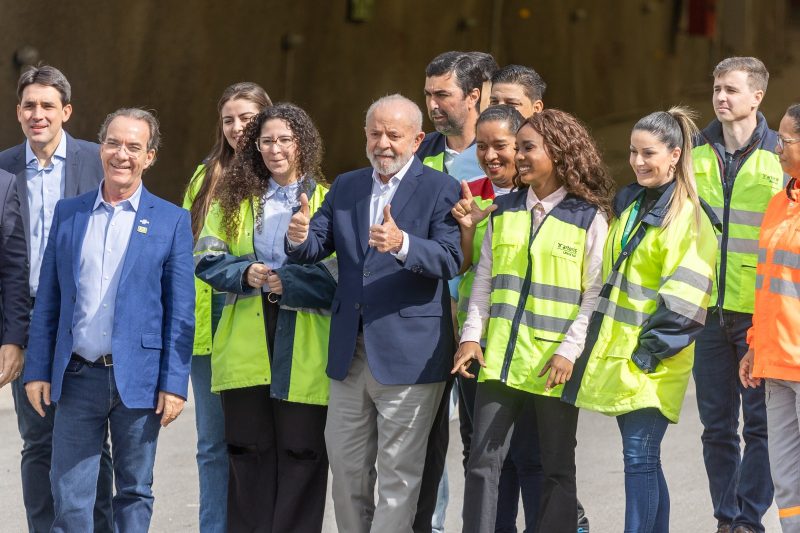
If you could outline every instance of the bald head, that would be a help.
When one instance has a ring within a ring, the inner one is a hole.
[[[403,168],[417,150],[424,136],[422,129],[422,114],[418,106],[414,102],[399,94],[395,94],[381,98],[373,103],[367,111],[365,128],[366,138],[366,154],[373,167],[385,182]]]

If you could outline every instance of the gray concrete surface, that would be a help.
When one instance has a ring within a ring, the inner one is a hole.
[[[614,419],[589,412],[582,412],[579,425],[577,462],[579,495],[586,508],[593,533],[622,532],[624,513],[624,488],[620,438]],[[693,385],[687,394],[681,423],[669,427],[663,446],[662,458],[671,498],[671,532],[712,533],[715,528],[700,447],[700,425],[697,414]],[[189,404],[181,417],[161,434],[156,465],[154,489],[155,505],[151,531],[169,533],[198,532],[198,489],[196,463],[194,459],[195,434],[193,405]],[[19,452],[20,444],[9,387],[0,389],[0,486],[0,506],[3,510],[0,522],[0,533],[13,533],[26,531],[19,477]],[[458,424],[455,420],[451,425],[451,439],[448,461],[451,499],[447,514],[446,531],[459,531],[463,478],[461,467],[461,445],[458,433]],[[766,532],[780,532],[774,505],[765,519]],[[326,510],[324,533],[333,533],[337,531],[329,498]]]

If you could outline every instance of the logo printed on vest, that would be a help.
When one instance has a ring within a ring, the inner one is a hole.
[[[781,182],[780,184],[781,177],[772,174],[760,173],[760,179],[770,185],[774,187],[782,187]]]
[[[577,262],[579,258],[580,243],[567,243],[556,241],[552,251],[552,255]]]

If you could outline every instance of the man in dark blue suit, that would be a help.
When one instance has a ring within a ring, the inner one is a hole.
[[[52,532],[92,531],[93,527],[92,505],[107,426],[111,436],[116,492],[113,499],[115,532],[141,532],[149,530],[153,499],[151,486],[159,428],[172,422],[180,414],[186,397],[194,330],[194,295],[192,237],[188,212],[149,193],[142,185],[142,174],[154,161],[159,140],[159,125],[152,113],[136,108],[118,110],[108,116],[101,130],[104,179],[98,190],[57,203],[50,239],[45,252],[31,327],[31,335],[24,375],[26,393],[33,407],[44,417],[43,404],[57,403],[53,434],[51,477],[55,514]]]
[[[41,264],[56,202],[97,188],[102,176],[98,144],[72,138],[62,127],[72,114],[70,85],[64,74],[54,67],[44,65],[24,70],[19,79],[17,89],[17,117],[26,138],[25,142],[0,153],[0,169],[15,175],[30,270],[27,285],[31,299],[36,298]],[[20,435],[23,441],[21,468],[23,495],[29,531],[33,533],[50,531],[54,515],[49,475],[50,469],[54,408],[47,408],[45,417],[39,417],[27,400],[21,381],[14,380],[12,388]],[[112,527],[112,473],[110,456],[106,447],[98,480],[95,510],[95,533],[111,532]],[[23,364],[22,351],[16,354],[18,366]],[[29,301],[23,308],[31,307]]]
[[[22,368],[22,351],[27,342],[30,300],[27,292],[28,273],[27,254],[23,224],[14,176],[0,169],[0,388],[19,378]]]
[[[458,227],[449,212],[461,194],[457,182],[445,174],[424,166],[414,154],[423,138],[421,111],[413,102],[398,94],[376,100],[366,114],[367,156],[373,166],[338,176],[320,209],[309,223],[307,202],[301,197],[301,209],[292,218],[287,235],[287,253],[295,262],[314,263],[336,252],[339,270],[338,287],[333,301],[329,348],[328,376],[332,377],[326,439],[333,477],[332,492],[339,531],[353,532],[410,531],[417,504],[428,436],[452,361],[454,340],[447,283],[458,271],[462,260]],[[378,505],[373,502],[377,459]]]

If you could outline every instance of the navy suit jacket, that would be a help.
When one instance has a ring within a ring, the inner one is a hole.
[[[447,280],[456,275],[462,262],[459,227],[449,212],[460,197],[460,185],[447,175],[424,166],[416,156],[390,203],[392,216],[399,228],[409,235],[409,253],[404,263],[393,256],[368,247],[369,216],[373,181],[371,167],[339,175],[311,221],[308,239],[295,249],[285,248],[290,259],[303,263],[314,263],[336,252],[339,273],[337,290],[333,301],[327,373],[332,379],[343,380],[347,376],[354,353],[359,326],[362,321],[368,365],[376,381],[388,385],[405,385],[443,381],[448,378],[454,351],[454,341]]]
[[[0,170],[0,328],[0,344],[16,344],[22,347],[26,345],[30,311],[30,303],[28,283],[28,264],[23,223],[15,178],[10,173]]]
[[[155,196],[143,188],[139,205],[122,268],[115,306],[112,345],[115,381],[122,401],[128,408],[151,408],[156,406],[158,391],[164,391],[186,398],[194,331],[194,285],[192,247],[193,242],[189,212]],[[51,397],[55,402],[60,398],[63,376],[72,353],[73,339],[72,333],[82,244],[97,191],[95,190],[77,197],[59,201],[56,206],[50,236],[41,268],[40,282],[31,324],[31,337],[26,358],[24,382],[39,380],[51,382]]]
[[[64,173],[64,198],[70,198],[91,191],[96,190],[103,177],[98,144],[73,138],[65,130],[66,140],[66,153]],[[25,172],[26,167],[25,154],[25,142],[0,152],[0,169],[15,175],[17,179],[17,189],[20,199],[20,205],[25,232],[28,253],[30,256],[30,222],[29,207],[27,197],[27,184]]]

